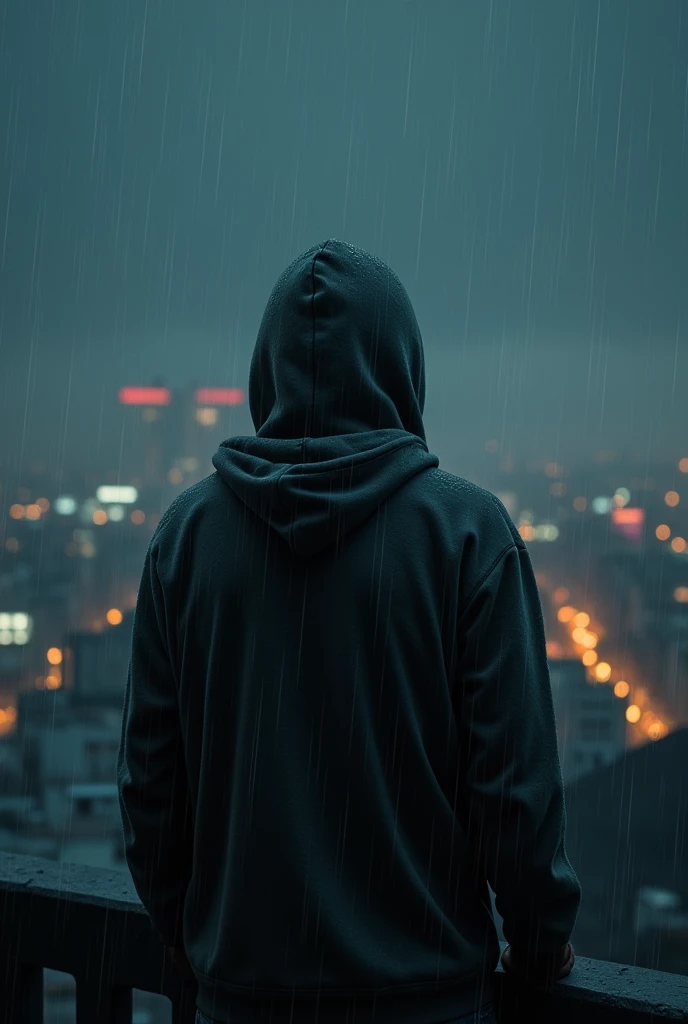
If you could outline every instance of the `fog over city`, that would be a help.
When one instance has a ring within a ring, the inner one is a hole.
[[[518,453],[585,458],[595,448],[615,447],[673,458],[688,418],[682,396],[688,370],[688,168],[686,67],[688,16],[681,0],[614,2],[397,2],[217,2],[66,3],[49,9],[36,2],[11,2],[3,8],[0,106],[5,129],[0,195],[2,329],[1,423],[10,451],[59,459],[76,470],[118,450],[115,392],[120,385],[150,382],[243,385],[265,300],[278,274],[300,251],[331,236],[350,241],[390,262],[411,294],[424,337],[428,370],[427,426],[440,457],[468,460],[486,437],[496,437]],[[252,432],[249,417],[239,413],[236,432]]]

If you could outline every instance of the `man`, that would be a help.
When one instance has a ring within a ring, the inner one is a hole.
[[[251,364],[248,401],[257,436],[225,440],[213,458],[216,472],[176,498],[155,531],[144,566],[135,618],[118,772],[126,854],[134,882],[153,924],[180,969],[198,981],[198,1021],[368,1022],[410,1024],[491,1018],[492,978],[500,953],[487,887],[492,885],[510,949],[503,966],[538,985],[566,975],[574,959],[569,940],[579,908],[580,886],[565,853],[565,812],[541,609],[529,553],[504,507],[492,493],[441,470],[426,444],[423,422],[425,379],[422,339],[408,295],[388,266],[351,246],[331,239],[301,255],[279,278],[266,307]]]

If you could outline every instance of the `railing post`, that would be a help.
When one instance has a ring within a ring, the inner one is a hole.
[[[43,968],[32,964],[21,964],[10,954],[6,954],[2,956],[3,968],[1,988],[6,995],[0,1005],[0,1021],[4,1024],[43,1024]]]
[[[172,1001],[172,1024],[195,1024],[196,1008],[197,986],[195,982],[182,982],[177,992],[176,997]]]
[[[82,983],[77,978],[76,1005],[76,1024],[132,1024],[133,1010],[131,989],[100,985],[94,982]]]

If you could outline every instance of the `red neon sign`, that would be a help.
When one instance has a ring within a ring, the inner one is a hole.
[[[208,387],[204,388],[198,388],[195,393],[196,402],[200,405],[208,405],[212,406],[223,405],[239,405],[243,403],[245,396],[243,390],[238,388],[229,388]]]
[[[143,405],[147,406],[166,405],[170,404],[171,398],[171,394],[169,389],[164,387],[141,387],[131,386],[121,388],[119,392],[119,403],[127,405]]]
[[[611,514],[612,528],[618,533],[630,540],[634,541],[638,541],[642,539],[645,520],[645,513],[644,509],[635,507],[623,507],[612,509]]]

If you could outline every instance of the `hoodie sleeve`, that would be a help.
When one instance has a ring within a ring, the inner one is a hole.
[[[464,788],[460,812],[467,832],[478,878],[487,879],[495,893],[495,904],[503,920],[504,935],[517,959],[530,968],[549,964],[570,939],[582,895],[579,882],[565,851],[566,823],[563,788],[541,603],[529,554],[522,541],[509,547],[477,588],[459,622],[461,660],[456,707]]]
[[[175,678],[168,650],[164,601],[156,565],[156,540],[154,536],[145,561],[134,618],[131,656],[125,693],[122,728],[117,767],[118,789],[126,858],[136,890],[164,945],[181,947],[184,899],[191,872],[193,841],[193,826]]]

